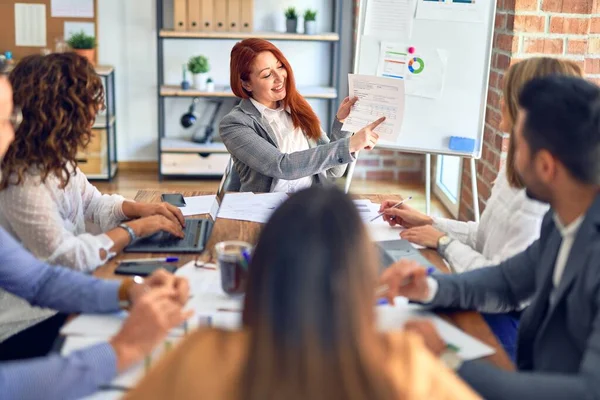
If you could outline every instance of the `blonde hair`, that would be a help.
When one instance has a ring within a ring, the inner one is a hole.
[[[518,100],[520,92],[526,83],[533,79],[553,75],[561,75],[582,77],[583,73],[580,67],[575,62],[546,57],[536,57],[521,61],[511,66],[507,72],[504,79],[503,99],[510,119],[511,135],[517,118],[518,110]],[[522,189],[524,187],[514,167],[514,155],[515,151],[513,139],[510,139],[506,165],[506,173],[507,179],[511,187]]]

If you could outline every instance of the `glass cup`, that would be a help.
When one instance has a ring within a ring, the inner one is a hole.
[[[250,244],[242,241],[225,241],[216,244],[215,249],[217,257],[217,263],[219,267],[221,275],[221,285],[224,292],[230,295],[237,295],[245,293],[246,285],[248,274],[249,257],[252,247]]]

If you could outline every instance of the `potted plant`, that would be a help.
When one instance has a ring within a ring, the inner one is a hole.
[[[83,31],[74,34],[68,39],[67,43],[74,51],[76,53],[88,59],[91,64],[95,66],[95,53],[96,41],[95,37],[87,35]]]
[[[188,63],[188,67],[189,71],[193,74],[193,78],[194,86],[197,90],[206,91],[207,87],[207,73],[209,72],[210,68],[208,60],[205,56],[200,55],[200,56],[191,57]]]
[[[317,11],[315,10],[307,9],[304,14],[304,33],[307,34],[312,35],[316,34],[316,19]]]
[[[298,15],[296,11],[295,7],[290,7],[285,10],[286,24],[286,32],[289,33],[296,33],[297,31],[297,25]]]
[[[207,80],[207,92],[214,92],[215,90],[215,85],[213,79],[209,77]]]

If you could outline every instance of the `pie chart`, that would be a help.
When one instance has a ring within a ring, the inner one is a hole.
[[[410,59],[408,64],[408,68],[411,73],[416,75],[422,73],[425,67],[424,61],[420,58],[419,57],[415,57],[411,59]]]

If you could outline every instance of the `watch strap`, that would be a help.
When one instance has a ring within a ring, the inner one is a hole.
[[[125,278],[122,282],[118,292],[119,306],[123,309],[129,308],[131,304],[129,296],[129,292],[131,287],[137,282],[132,278]]]
[[[118,227],[124,229],[128,234],[130,238],[130,243],[133,243],[136,239],[137,241],[137,236],[134,231],[129,225],[125,223],[122,223],[118,225]]]
[[[438,241],[437,251],[441,256],[445,258],[445,252],[447,248],[453,241],[453,239],[446,235],[443,235]]]

